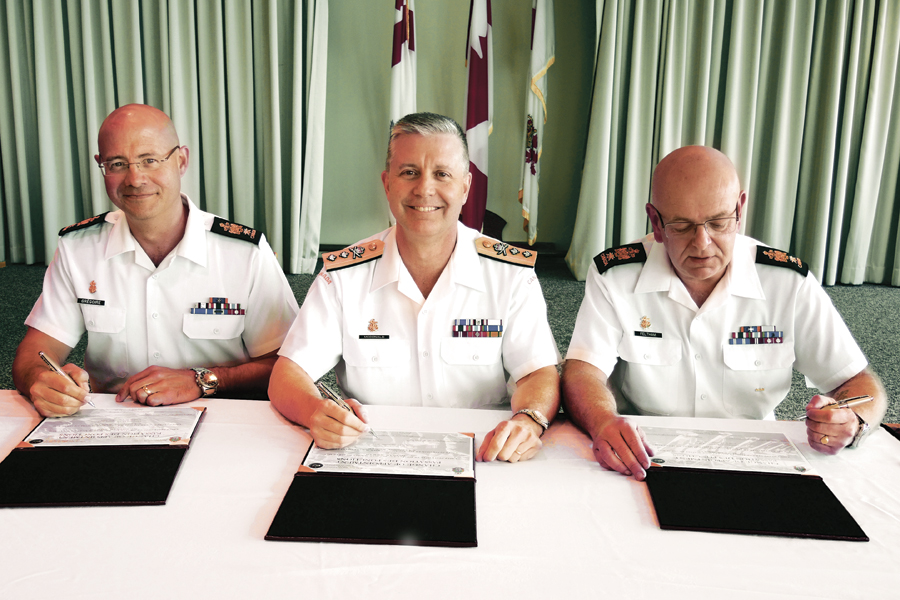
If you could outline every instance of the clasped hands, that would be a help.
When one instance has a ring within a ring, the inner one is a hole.
[[[322,399],[318,402],[307,420],[308,427],[316,445],[324,449],[341,448],[351,444],[369,429],[364,407],[356,400],[351,398],[346,400],[353,410],[352,414],[331,401]],[[540,435],[544,430],[529,417],[523,414],[502,422],[486,435],[476,455],[476,460],[486,462],[494,460],[517,462],[527,460],[535,456],[542,446]]]

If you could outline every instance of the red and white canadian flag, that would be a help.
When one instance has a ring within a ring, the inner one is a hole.
[[[544,128],[547,118],[547,72],[555,60],[554,0],[533,0],[531,51],[531,61],[526,102],[525,127],[525,144],[522,174],[522,187],[519,193],[519,200],[522,205],[522,213],[529,244],[533,246],[537,237],[538,196],[538,185],[540,174],[540,161],[544,132]]]
[[[470,159],[470,171],[472,175],[472,183],[468,199],[461,212],[461,219],[466,226],[481,231],[486,208],[488,181],[488,141],[492,126],[493,104],[492,46],[491,27],[491,0],[471,0],[470,9],[467,48],[467,97],[465,127]]]
[[[404,116],[416,112],[416,73],[415,26],[413,0],[395,0],[395,14],[393,34],[393,44],[391,74],[391,92],[390,115],[391,125]]]

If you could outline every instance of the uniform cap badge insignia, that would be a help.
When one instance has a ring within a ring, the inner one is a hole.
[[[97,287],[96,283],[93,279],[90,283],[89,288],[89,292],[93,294],[97,292]]]
[[[378,329],[378,325],[376,320],[372,318],[369,322],[368,327],[368,331],[373,332],[377,331]]]
[[[651,323],[649,317],[645,316],[642,316],[641,320],[640,325],[642,329],[646,329],[650,327]]]

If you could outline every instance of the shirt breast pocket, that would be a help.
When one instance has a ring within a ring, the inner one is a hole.
[[[723,349],[723,359],[726,367],[723,374],[723,396],[726,408],[734,417],[760,419],[766,417],[787,394],[791,385],[792,366],[795,359],[794,345],[791,341],[779,344],[739,345],[724,344]]]
[[[343,358],[347,366],[355,368],[386,368],[409,367],[410,363],[410,351],[408,343],[398,340],[364,340],[357,340],[356,343],[345,344]]]
[[[477,366],[493,365],[501,361],[502,338],[444,338],[441,342],[441,357],[446,364]]]
[[[126,314],[124,309],[93,305],[82,305],[81,308],[84,320],[84,324],[87,331],[94,333],[115,334],[119,333],[125,328],[126,320]]]
[[[240,337],[244,329],[244,315],[211,315],[185,314],[183,321],[183,333],[189,338],[195,340],[229,340]]]

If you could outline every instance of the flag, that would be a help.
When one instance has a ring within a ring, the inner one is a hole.
[[[554,62],[555,45],[554,10],[553,0],[532,0],[533,5],[532,16],[531,59],[526,103],[524,160],[522,164],[522,186],[519,192],[519,201],[522,205],[522,215],[529,245],[535,244],[537,236],[538,198],[538,185],[540,173],[540,161],[544,129],[547,118],[547,72]]]
[[[467,95],[465,127],[470,159],[470,171],[472,175],[472,183],[467,202],[462,208],[461,219],[465,225],[480,231],[482,227],[487,199],[488,175],[488,138],[491,132],[493,107],[493,82],[491,60],[491,0],[471,0],[467,46]]]
[[[415,26],[413,0],[395,0],[395,15],[393,33],[393,46],[391,68],[391,92],[390,115],[391,126],[403,116],[416,112],[416,63],[415,40]]]

